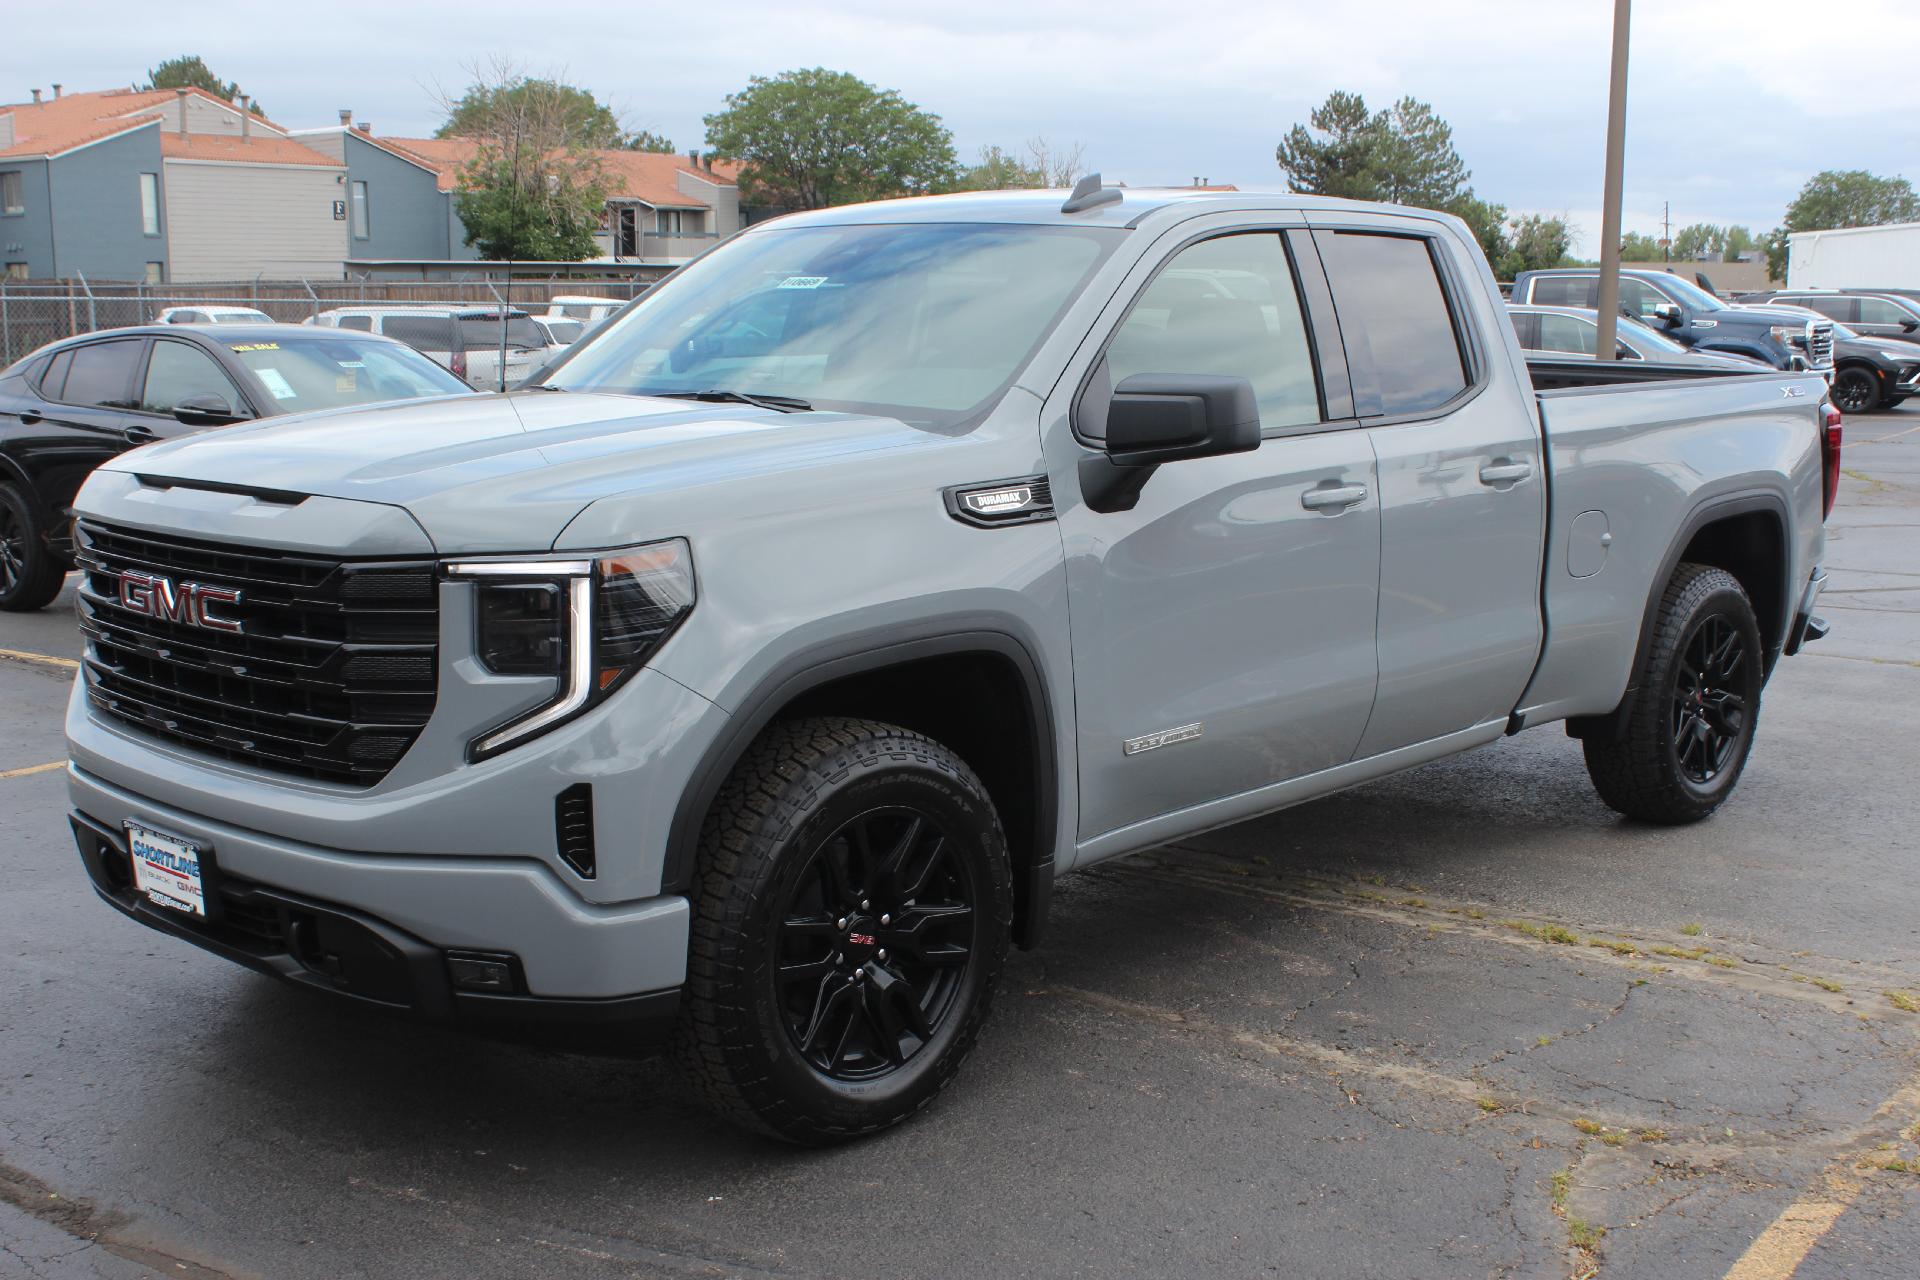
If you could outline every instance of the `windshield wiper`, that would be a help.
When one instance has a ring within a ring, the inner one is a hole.
[[[765,395],[725,389],[711,389],[699,391],[642,392],[662,398],[679,398],[707,402],[736,402],[783,412],[803,412],[812,410],[811,403],[801,398],[779,395]]]

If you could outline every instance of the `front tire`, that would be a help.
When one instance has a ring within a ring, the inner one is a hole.
[[[1681,564],[1662,595],[1649,651],[1640,670],[1624,737],[1615,743],[1589,739],[1583,744],[1589,774],[1602,800],[1621,815],[1672,826],[1702,820],[1723,803],[1735,788],[1753,743],[1760,703],[1763,655],[1758,625],[1746,593],[1732,574],[1707,565]]]
[[[64,580],[64,566],[54,557],[30,500],[12,486],[0,485],[0,612],[29,612],[43,608],[59,594]]]
[[[1858,366],[1852,366],[1842,369],[1835,375],[1831,390],[1833,402],[1843,413],[1852,414],[1870,413],[1881,407],[1882,391],[1880,380],[1871,370]]]
[[[1011,932],[1012,894],[1007,845],[990,797],[971,769],[955,753],[924,735],[874,721],[821,717],[777,724],[764,734],[730,776],[703,827],[693,888],[688,976],[672,1049],[682,1072],[710,1107],[748,1128],[797,1143],[820,1146],[885,1129],[924,1109],[952,1077],[986,1019]]]

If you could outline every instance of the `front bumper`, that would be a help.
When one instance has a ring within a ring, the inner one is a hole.
[[[679,988],[598,999],[551,998],[529,994],[516,956],[499,952],[478,954],[507,966],[512,990],[460,990],[455,984],[445,951],[381,919],[353,909],[239,880],[204,866],[209,882],[209,915],[202,919],[155,905],[133,889],[125,837],[82,813],[69,817],[83,863],[99,897],[131,919],[260,972],[363,1005],[487,1033],[606,1052],[642,1051],[660,1043],[670,1032],[679,1008]]]
[[[108,856],[101,840],[125,863],[124,824],[130,821],[189,840],[206,852],[214,882],[314,909],[372,922],[398,940],[392,946],[405,954],[414,943],[433,951],[444,979],[446,950],[506,954],[515,957],[517,995],[570,1002],[622,999],[675,989],[684,981],[690,910],[686,898],[671,894],[611,905],[584,901],[548,866],[533,858],[421,856],[413,853],[375,854],[325,847],[238,826],[119,787],[76,763],[69,766],[69,792],[84,858],[93,840],[91,875]],[[94,884],[117,906],[126,911],[132,892],[117,897],[116,881],[94,874]],[[224,937],[191,930],[190,940],[239,960],[215,944]],[[401,1003],[432,1015],[434,1000],[424,995]],[[127,913],[152,925],[151,910]],[[190,918],[160,915],[164,924],[181,924]]]

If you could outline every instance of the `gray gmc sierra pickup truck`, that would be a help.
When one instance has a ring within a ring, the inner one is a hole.
[[[1038,943],[1057,874],[1315,797],[1556,720],[1581,740],[1598,793],[1620,813],[1659,824],[1700,820],[1729,797],[1749,752],[1769,670],[1825,626],[1814,617],[1840,424],[1818,375],[1525,361],[1474,237],[1452,216],[1299,196],[1100,189],[967,195],[828,209],[756,225],[682,270],[518,391],[301,416],[149,446],[107,462],[76,498],[85,660],[67,718],[73,831],[98,894],[137,921],[293,982],[460,1025],[566,1032],[616,1047],[665,1040],[702,1097],[741,1122],[798,1142],[830,1142],[895,1123],[925,1105],[952,1075],[983,1025],[1008,945]]]

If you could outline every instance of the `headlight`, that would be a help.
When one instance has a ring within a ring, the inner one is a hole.
[[[1807,340],[1807,332],[1804,326],[1778,325],[1768,328],[1769,336],[1784,344],[1791,345],[1804,345]]]
[[[480,760],[568,721],[608,696],[647,661],[693,608],[695,587],[690,551],[685,539],[673,539],[588,559],[465,561],[445,565],[450,576],[475,580],[475,652],[482,667],[502,676],[549,676],[557,683],[554,697],[534,710],[487,731],[468,745],[470,758]]]

